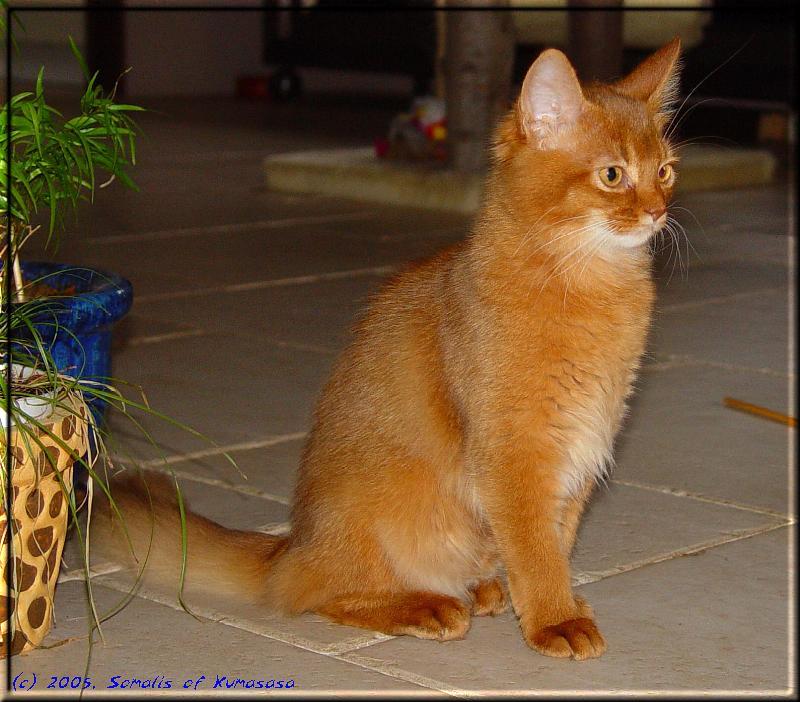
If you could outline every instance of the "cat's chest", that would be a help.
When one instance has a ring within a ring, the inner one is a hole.
[[[613,463],[613,445],[626,411],[626,401],[631,392],[645,343],[649,318],[642,315],[632,317],[621,314],[600,319],[562,320],[556,332],[541,339],[549,362],[545,364],[544,390],[556,410],[553,421],[557,437],[566,452],[562,483],[566,493],[577,494],[586,481],[601,479]]]

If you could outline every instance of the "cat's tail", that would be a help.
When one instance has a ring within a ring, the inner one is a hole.
[[[99,488],[95,488],[92,508],[90,538],[91,562],[108,561],[128,567],[141,577],[141,584],[147,588],[154,587],[166,594],[178,592],[183,559],[182,524],[174,482],[165,475],[146,471],[111,480],[110,484],[113,506]],[[287,538],[262,533],[228,529],[206,518],[186,511],[186,563],[183,594],[189,603],[194,595],[207,594],[230,597],[236,600],[263,604],[267,576],[275,561],[286,548]]]

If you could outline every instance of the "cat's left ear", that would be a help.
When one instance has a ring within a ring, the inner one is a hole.
[[[627,76],[614,84],[614,88],[626,95],[647,103],[648,107],[656,114],[668,114],[678,94],[681,44],[680,38],[676,36],[672,41],[658,50],[643,61]]]

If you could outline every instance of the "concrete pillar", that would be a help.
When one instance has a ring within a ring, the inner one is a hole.
[[[613,9],[599,9],[621,7],[624,0],[569,0],[569,41],[568,54],[580,79],[584,81],[598,80],[607,81],[620,77],[622,72],[623,22],[623,12]]]
[[[106,91],[111,91],[115,83],[125,69],[125,13],[123,7],[123,0],[88,0],[87,6],[90,10],[85,13],[86,21],[86,49],[85,58],[90,71],[99,71],[99,82]],[[122,97],[125,93],[124,79],[118,84],[117,97]]]
[[[452,10],[446,13],[445,62],[445,94],[448,129],[448,150],[451,166],[458,171],[473,172],[482,170],[486,164],[486,150],[489,136],[497,118],[508,106],[514,51],[514,39],[511,15],[503,10],[498,12],[469,10],[457,11]],[[459,7],[494,7],[507,5],[509,0],[448,0],[448,4]]]

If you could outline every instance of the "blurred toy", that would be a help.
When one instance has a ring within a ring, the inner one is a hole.
[[[445,141],[446,137],[446,121],[444,101],[431,95],[413,99],[410,112],[397,115],[391,122],[387,138],[375,139],[375,152],[378,157],[412,160],[430,160],[443,161],[446,157]]]

